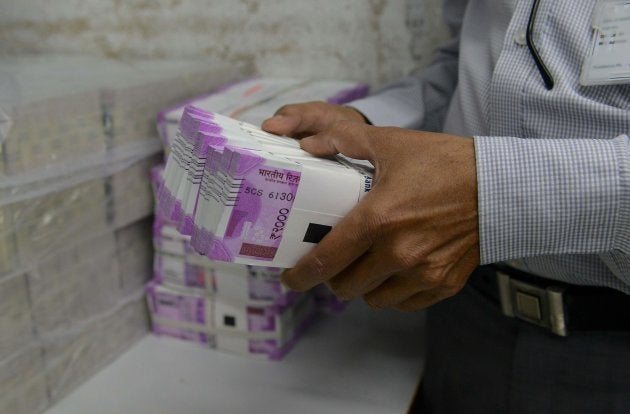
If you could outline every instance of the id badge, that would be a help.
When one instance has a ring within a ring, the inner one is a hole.
[[[592,21],[593,31],[593,37],[590,49],[583,65],[580,81],[583,86],[596,85],[630,83],[630,0],[599,0],[595,8]]]

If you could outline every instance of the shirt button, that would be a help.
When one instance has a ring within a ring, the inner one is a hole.
[[[524,30],[516,33],[513,38],[514,42],[520,46],[525,46],[527,43],[526,37],[526,33]]]

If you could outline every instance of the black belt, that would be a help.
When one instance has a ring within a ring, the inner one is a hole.
[[[572,331],[630,331],[630,296],[614,289],[599,287],[572,285],[539,277],[506,266],[493,265],[478,267],[469,278],[469,284],[497,304],[505,315],[518,318],[545,328],[557,335],[565,336]]]

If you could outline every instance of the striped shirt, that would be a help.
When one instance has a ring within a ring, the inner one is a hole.
[[[433,64],[422,72],[388,86],[374,96],[352,103],[375,124],[444,132],[474,137],[477,163],[481,264],[504,262],[541,276],[574,284],[607,286],[630,294],[630,85],[583,86],[579,84],[581,68],[592,41],[592,16],[597,0],[541,0],[533,27],[533,41],[555,81],[554,89],[548,90],[524,39],[534,0],[445,0],[445,18],[456,35],[454,40],[439,51]]]

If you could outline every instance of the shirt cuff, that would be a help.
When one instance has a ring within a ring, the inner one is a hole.
[[[478,189],[480,245],[482,264],[541,255],[603,252],[613,250],[620,242],[620,235],[629,224],[628,197],[629,184],[627,151],[629,138],[625,135],[609,140],[567,139],[531,139],[479,136],[475,137]]]
[[[345,105],[359,110],[374,126],[391,126],[415,129],[421,124],[423,116],[423,105],[419,102],[414,100],[411,95],[399,93],[395,90],[391,90],[380,94],[357,100],[351,102]]]

